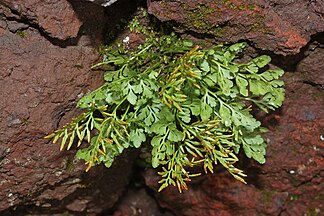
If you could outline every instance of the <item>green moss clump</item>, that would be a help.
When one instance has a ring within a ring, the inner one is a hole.
[[[16,32],[16,35],[24,39],[27,38],[27,32],[26,31],[22,31],[20,30]]]
[[[189,28],[194,28],[200,31],[205,32],[212,28],[216,24],[214,23],[210,23],[208,20],[208,16],[212,14],[215,15],[218,10],[217,8],[213,8],[206,4],[202,3],[198,3],[194,8],[189,8],[187,4],[183,4],[183,8],[185,12],[185,15],[186,19],[192,21],[192,22],[187,23],[190,25]]]

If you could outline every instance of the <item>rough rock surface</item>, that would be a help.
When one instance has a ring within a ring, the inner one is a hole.
[[[240,166],[248,173],[247,185],[237,182],[225,170],[220,170],[213,175],[208,175],[195,179],[189,186],[189,190],[180,195],[176,188],[170,188],[157,195],[161,206],[171,210],[177,215],[269,215],[321,215],[324,210],[323,202],[324,192],[323,180],[324,174],[323,170],[324,164],[323,158],[324,154],[324,106],[323,77],[324,67],[322,63],[324,56],[324,49],[319,47],[308,52],[307,56],[297,66],[297,71],[286,73],[284,78],[286,83],[286,99],[282,108],[274,113],[259,117],[269,129],[266,136],[268,140],[267,159],[265,165],[261,166],[243,157]],[[151,169],[145,176],[147,184],[156,191],[158,187],[157,182],[159,178]]]
[[[154,199],[149,195],[145,189],[141,188],[142,189],[136,188],[130,188],[124,196],[124,197],[119,205],[117,210],[113,212],[113,216],[139,215],[142,216],[173,216],[173,214],[167,211],[161,211],[161,210]]]
[[[241,40],[248,40],[258,48],[279,54],[286,55],[291,55],[299,53],[300,49],[306,45],[310,40],[312,35],[324,31],[324,6],[323,1],[315,1],[297,0],[293,1],[283,0],[225,0],[219,1],[203,0],[199,1],[193,0],[177,0],[173,1],[163,0],[157,1],[149,0],[148,8],[150,13],[154,15],[163,21],[171,21],[176,24],[178,31],[184,33],[203,38],[209,38],[213,41],[224,43],[232,43]]]
[[[132,162],[126,158],[116,162],[112,169],[98,167],[83,175],[85,167],[81,161],[73,159],[75,149],[69,152],[59,152],[59,147],[42,138],[79,113],[74,109],[77,99],[101,83],[101,73],[89,71],[89,67],[98,60],[99,56],[95,49],[100,41],[104,24],[104,14],[101,7],[91,3],[82,3],[62,0],[58,1],[34,1],[0,1],[0,85],[1,89],[0,104],[0,215],[55,214],[84,212],[88,215],[100,213],[103,209],[111,208],[118,199],[128,182],[131,172]],[[69,41],[69,39],[78,36],[77,40]]]
[[[119,0],[106,10],[108,23],[104,22],[103,8],[89,2],[74,0],[40,1],[0,0],[0,159],[0,215],[97,215],[106,209],[107,215],[172,215],[168,212],[160,212],[154,200],[142,189],[131,190],[126,193],[114,213],[111,208],[121,196],[131,177],[133,152],[117,161],[111,169],[100,167],[93,168],[85,175],[83,163],[72,158],[76,149],[66,152],[59,152],[57,145],[49,144],[43,137],[78,114],[74,107],[78,98],[100,85],[102,75],[98,72],[90,72],[88,67],[99,59],[95,49],[102,39],[102,30],[105,25],[112,26],[113,21],[118,20],[120,14],[127,14],[131,0]],[[277,53],[291,56],[283,57],[274,55],[274,62],[288,69],[285,77],[287,94],[284,106],[275,113],[259,117],[270,130],[267,136],[269,143],[267,154],[267,163],[261,166],[242,156],[240,167],[244,169],[248,175],[248,186],[235,181],[226,171],[220,169],[213,175],[208,175],[197,178],[189,185],[189,191],[179,195],[176,188],[169,188],[156,195],[159,205],[170,210],[176,215],[293,215],[321,215],[323,211],[323,194],[324,100],[323,92],[324,80],[323,18],[324,12],[324,1],[286,0],[262,0],[248,1],[238,0],[206,1],[180,0],[166,1],[150,0],[149,11],[164,21],[172,21],[179,31],[210,41],[227,42],[234,42],[241,39],[248,40],[253,45],[270,53]],[[148,187],[156,191],[158,178],[155,170],[148,170],[144,176]],[[317,35],[318,40],[306,45],[313,35]],[[131,41],[136,41],[136,36],[130,35]]]
[[[60,40],[64,40],[77,37],[80,27],[82,23],[78,18],[71,5],[68,1],[64,0],[59,0],[54,2],[51,0],[14,0],[16,1],[8,0],[3,0],[3,12],[9,20],[14,19],[18,20],[23,23],[27,23],[30,25],[34,25],[38,26],[40,30],[45,32],[49,36]]]

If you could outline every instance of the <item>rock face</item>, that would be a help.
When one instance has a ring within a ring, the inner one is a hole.
[[[76,149],[66,152],[58,152],[59,146],[51,144],[42,137],[67,122],[80,112],[74,108],[78,98],[100,85],[102,77],[100,72],[90,72],[89,67],[100,58],[95,48],[103,41],[102,34],[103,28],[118,18],[119,14],[131,14],[132,10],[128,11],[131,0],[119,0],[104,11],[102,7],[87,1],[69,0],[29,0],[0,0],[0,133],[0,215],[97,215],[103,211],[117,215],[173,215],[169,212],[156,213],[159,209],[154,200],[142,189],[130,190],[113,213],[111,209],[121,195],[131,178],[134,153],[129,152],[117,161],[112,168],[97,167],[84,174],[84,164],[73,158]],[[324,21],[324,1],[288,0],[224,0],[220,1],[202,0],[149,0],[149,11],[163,21],[169,21],[185,36],[195,37],[208,42],[235,42],[242,39],[249,41],[252,46],[272,54],[274,62],[286,68],[286,101],[281,109],[273,113],[258,116],[269,129],[268,137],[267,163],[261,166],[242,156],[240,167],[246,171],[248,184],[244,185],[236,181],[225,171],[220,169],[215,174],[199,177],[189,184],[189,190],[180,195],[174,187],[155,194],[158,204],[178,215],[283,215],[321,215],[323,211],[323,192],[324,102],[323,88],[324,84]],[[156,191],[158,178],[155,170],[147,170],[144,176],[147,187]],[[132,42],[136,36],[129,35]],[[277,54],[290,55],[285,57]]]
[[[77,37],[81,23],[69,2],[65,0],[59,0],[54,3],[50,0],[28,0],[30,1],[18,0],[14,1],[8,0],[4,0],[2,4],[6,6],[3,8],[3,12],[9,20],[12,19],[21,20],[19,21],[23,22],[27,21],[30,25],[37,25],[41,31],[42,31],[52,38],[56,38],[60,40],[64,40]]]
[[[202,38],[211,38],[215,41],[225,43],[231,43],[240,40],[248,40],[258,48],[279,54],[286,55],[291,55],[299,53],[300,49],[308,43],[312,35],[324,31],[324,4],[320,1],[314,1],[298,0],[294,1],[282,0],[225,0],[219,1],[203,0],[199,1],[191,0],[181,0],[171,1],[165,0],[157,1],[149,0],[148,8],[150,13],[154,15],[163,21],[171,21],[175,23],[179,32],[187,33],[198,36]]]
[[[83,175],[85,167],[82,162],[72,159],[75,151],[59,153],[59,147],[42,138],[78,114],[74,108],[77,100],[83,95],[101,84],[101,72],[91,72],[89,67],[98,60],[99,56],[95,49],[101,39],[104,23],[104,14],[101,7],[91,3],[82,3],[62,0],[56,1],[16,1],[0,1],[0,85],[1,89],[0,104],[0,215],[55,214],[85,212],[89,215],[100,213],[103,209],[111,208],[118,199],[128,182],[131,172],[132,162],[122,159],[116,163],[112,169],[101,167],[90,170],[89,174]]]

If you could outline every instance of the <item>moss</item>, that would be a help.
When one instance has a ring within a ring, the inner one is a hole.
[[[253,10],[258,6],[254,5],[249,5],[246,7],[250,10]]]
[[[318,216],[320,212],[320,209],[314,208],[309,208],[305,214],[303,215],[308,216]]]
[[[197,3],[194,8],[190,7],[186,4],[181,5],[185,13],[185,17],[187,21],[186,24],[189,29],[193,29],[198,32],[202,33],[206,33],[214,35],[214,36],[222,38],[226,35],[227,30],[226,26],[224,27],[219,27],[219,23],[209,22],[208,16],[212,15],[215,20],[217,14],[221,15],[218,8],[208,4],[202,3]],[[265,17],[258,14],[252,14],[253,18],[255,22],[251,27],[251,32],[262,32],[267,33],[267,29],[265,25]],[[261,6],[253,4],[249,4],[245,5],[245,4],[240,5],[232,3],[228,0],[222,0],[222,4],[226,5],[229,9],[233,10],[233,13],[241,11],[249,10],[253,10],[256,8]]]
[[[221,18],[222,12],[221,14],[220,9],[216,4],[201,3],[196,3],[194,7],[184,4],[179,5],[179,11],[183,12],[185,19],[186,20],[184,24],[187,29],[191,29],[198,33],[204,34],[208,34],[213,35],[218,38],[224,38],[227,34],[228,30],[232,28],[220,27],[218,22],[213,20]],[[220,4],[224,5],[221,7],[226,7],[233,11],[231,13],[237,13],[241,11],[250,10],[261,7],[260,5],[252,4],[246,4],[234,3],[229,0],[222,0]],[[267,29],[264,23],[265,23],[264,17],[260,15],[252,13],[253,19],[255,19],[255,23],[251,27],[251,32],[262,32],[266,33]],[[164,16],[168,17],[172,17],[172,11],[167,9],[169,5],[165,2],[160,2],[159,5],[161,8],[165,8],[167,10],[163,10]],[[210,16],[213,17],[211,22]]]
[[[319,99],[324,98],[324,92],[317,92],[312,95],[314,99],[314,100],[318,100]]]
[[[206,32],[209,29],[215,24],[209,22],[208,20],[208,16],[212,14],[215,14],[218,10],[217,8],[213,8],[206,4],[202,3],[198,3],[194,8],[190,8],[187,4],[183,4],[182,7],[184,9],[186,20],[190,21],[188,22],[189,28],[194,28],[198,30]]]
[[[27,32],[25,31],[18,31],[17,30],[16,35],[24,39],[27,38]]]
[[[251,32],[261,32],[259,31],[266,33],[267,31],[267,29],[264,22],[264,18],[260,17],[261,18],[257,18],[255,23],[251,26]]]
[[[264,203],[268,203],[272,202],[274,196],[276,192],[274,191],[264,191],[262,192],[261,201]]]
[[[262,7],[262,6],[254,4],[241,4],[241,5],[233,3],[228,0],[222,0],[222,3],[228,7],[228,8],[239,11],[252,10],[253,10],[257,7]]]
[[[75,162],[74,161],[67,158],[66,158],[64,162],[65,170],[70,171],[74,170],[75,168]]]

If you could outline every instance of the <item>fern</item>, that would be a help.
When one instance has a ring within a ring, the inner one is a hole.
[[[180,192],[187,187],[187,183],[193,177],[200,175],[200,173],[190,173],[191,167],[202,165],[205,172],[213,173],[214,165],[219,164],[226,168],[231,175],[238,180],[245,183],[243,171],[234,166],[238,160],[237,155],[242,148],[248,158],[252,158],[260,163],[265,163],[266,144],[261,135],[265,130],[259,121],[254,118],[251,113],[252,108],[256,106],[265,111],[273,110],[281,106],[284,99],[283,82],[279,79],[284,73],[281,69],[269,70],[264,70],[270,61],[270,57],[264,55],[253,59],[246,63],[237,63],[235,60],[245,47],[247,43],[238,43],[228,47],[220,45],[205,50],[179,38],[173,33],[166,35],[160,35],[149,28],[137,28],[138,24],[131,23],[132,31],[148,34],[147,40],[134,51],[127,51],[126,46],[108,47],[104,49],[103,61],[95,66],[109,65],[110,69],[104,74],[105,83],[98,89],[82,98],[78,103],[78,107],[84,109],[85,113],[74,119],[62,128],[47,136],[55,142],[61,140],[61,150],[70,148],[74,143],[79,147],[83,140],[89,147],[78,150],[76,157],[85,160],[88,165],[87,172],[92,166],[103,163],[109,168],[115,159],[127,148],[139,148],[144,145],[150,145],[151,151],[151,162],[153,168],[160,168],[159,174],[161,178],[159,191],[171,185],[177,186]]]

